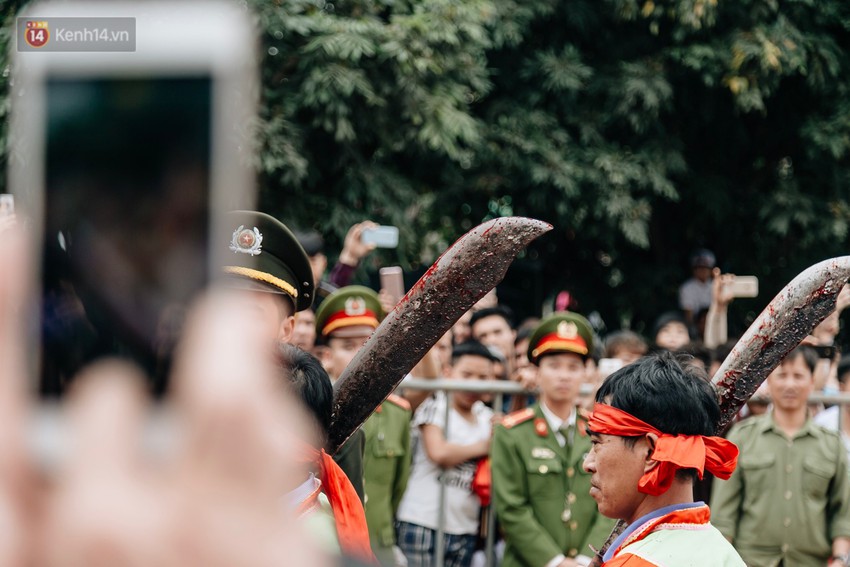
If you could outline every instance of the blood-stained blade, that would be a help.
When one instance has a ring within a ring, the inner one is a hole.
[[[471,230],[451,246],[418,281],[385,319],[335,383],[333,416],[329,434],[328,452],[332,454],[369,416],[394,389],[404,377],[465,312],[501,281],[517,254],[533,240],[553,228],[548,223],[523,217],[504,217],[487,222]]]
[[[755,392],[759,386],[789,352],[835,309],[837,295],[850,277],[850,255],[823,261],[808,268],[791,281],[767,306],[740,339],[716,373],[712,381],[720,395],[721,415],[718,431],[725,429],[740,409]]]
[[[771,301],[736,344],[714,376],[712,381],[720,397],[721,417],[717,427],[718,432],[725,430],[740,409],[788,353],[792,350],[822,321],[835,309],[837,296],[850,277],[850,255],[822,261],[810,267],[796,277]],[[599,567],[602,563],[601,558],[612,543],[628,526],[625,522],[619,521],[608,539],[590,563],[590,567]]]

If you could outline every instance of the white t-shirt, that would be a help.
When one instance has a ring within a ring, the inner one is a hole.
[[[440,501],[440,476],[445,478],[444,533],[455,535],[478,533],[480,504],[477,496],[470,490],[476,466],[476,460],[471,460],[449,469],[444,470],[429,460],[420,437],[419,426],[425,424],[436,425],[442,429],[448,442],[464,446],[487,438],[491,435],[491,422],[492,410],[479,401],[474,404],[472,410],[476,423],[469,423],[452,408],[449,412],[448,429],[445,425],[446,395],[440,391],[422,404],[415,413],[412,424],[414,446],[412,468],[406,491],[398,509],[397,516],[399,520],[436,530],[438,526]]]
[[[702,282],[695,278],[691,278],[681,285],[679,292],[679,305],[681,309],[690,311],[695,315],[702,309],[706,309],[710,307],[712,298],[712,279]]]

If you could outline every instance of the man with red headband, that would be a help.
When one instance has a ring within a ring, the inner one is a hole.
[[[722,479],[730,476],[737,462],[738,450],[733,443],[713,435],[720,415],[716,394],[702,371],[668,352],[645,357],[619,370],[607,378],[596,394],[596,404],[587,425],[592,447],[584,462],[584,470],[590,474],[591,494],[603,515],[625,521],[630,525],[612,544],[603,558],[604,567],[653,567],[681,565],[696,567],[744,567],[744,563],[732,546],[710,522],[710,510],[704,502],[693,502],[693,483],[707,471]]]

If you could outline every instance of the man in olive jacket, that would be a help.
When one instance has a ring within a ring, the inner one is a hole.
[[[560,311],[541,321],[529,340],[529,359],[538,366],[539,404],[509,415],[496,427],[491,452],[493,489],[496,512],[505,536],[506,544],[503,567],[570,567],[588,564],[593,554],[588,546],[601,547],[614,525],[613,521],[600,515],[595,502],[589,495],[590,475],[583,471],[582,462],[591,445],[576,404],[577,397],[586,372],[585,362],[592,348],[592,332],[586,318],[574,313]]]

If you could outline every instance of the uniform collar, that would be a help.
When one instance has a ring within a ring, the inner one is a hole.
[[[812,419],[811,413],[807,411],[807,416],[802,428],[792,437],[795,439],[809,435],[816,438],[822,437],[823,432],[820,428],[815,426]],[[776,423],[773,416],[772,408],[762,419],[758,429],[760,433],[772,432],[780,435],[786,437],[785,433]]]
[[[562,427],[575,425],[576,421],[576,409],[573,408],[567,420],[563,420],[556,415],[547,407],[543,401],[540,401],[539,406],[542,413],[549,425],[552,431],[559,431]]]

